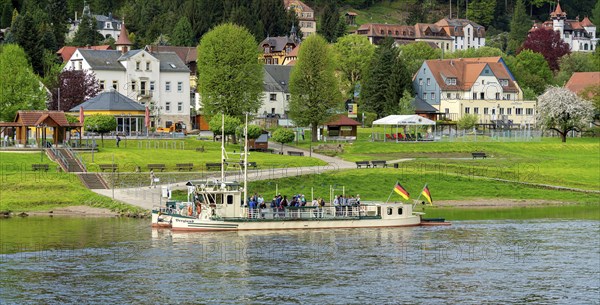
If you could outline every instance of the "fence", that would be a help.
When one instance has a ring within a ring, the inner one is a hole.
[[[483,131],[463,130],[458,130],[449,129],[441,132],[437,131],[432,134],[435,141],[458,142],[534,142],[541,141],[542,132],[538,130],[504,130],[500,131],[492,130]]]

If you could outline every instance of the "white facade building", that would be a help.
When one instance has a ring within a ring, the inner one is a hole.
[[[453,50],[464,50],[470,48],[479,48],[485,46],[485,28],[478,24],[467,19],[454,19],[444,18],[435,23],[435,24],[443,29],[453,40],[454,45]]]
[[[598,37],[596,37],[596,26],[591,22],[587,16],[580,22],[578,17],[574,20],[568,20],[566,12],[563,12],[560,6],[560,3],[558,3],[555,11],[550,14],[551,20],[543,23],[534,23],[531,31],[540,28],[547,28],[559,32],[561,39],[570,46],[570,51],[574,52],[578,51],[583,52],[593,52],[595,49],[598,42]]]

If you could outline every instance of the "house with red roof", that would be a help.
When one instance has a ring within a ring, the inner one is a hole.
[[[575,93],[579,94],[583,91],[591,87],[597,86],[600,87],[600,72],[575,72],[568,81],[564,87]],[[591,98],[593,97],[593,92],[588,92],[588,97]]]

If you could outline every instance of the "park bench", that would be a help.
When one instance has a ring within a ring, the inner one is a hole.
[[[291,156],[304,156],[304,152],[294,151],[288,151],[287,154]]]
[[[160,169],[161,173],[166,167],[165,168],[165,164],[149,164],[147,165],[149,170],[156,170]]]
[[[248,162],[248,163],[247,167],[249,168],[251,167],[255,169],[257,168],[257,166],[256,162]],[[242,162],[241,160],[239,163],[240,168],[243,168],[244,164],[243,160]]]
[[[215,168],[220,170],[222,165],[220,164],[222,163],[206,163],[206,166],[207,170],[211,170],[211,168]]]
[[[193,169],[193,163],[178,163],[180,164],[176,164],[176,169],[177,167],[178,171],[185,170],[183,169],[190,171]]]
[[[480,158],[481,158],[485,159],[487,156],[485,152],[473,152],[471,153],[473,158],[473,159]]]
[[[34,171],[41,170],[48,171],[49,167],[49,165],[47,164],[32,164],[32,170]]]
[[[369,161],[356,161],[357,168],[360,168],[364,166],[364,167],[369,168],[370,166],[370,165]]]
[[[204,152],[205,150],[204,146],[200,146],[202,147],[198,147],[194,150],[196,150],[196,152]]]
[[[387,165],[386,161],[382,161],[378,160],[379,161],[371,161],[371,163],[373,167],[374,168],[378,166],[385,167],[387,167]]]
[[[99,167],[101,171],[108,170],[110,170],[114,172],[118,170],[118,164],[99,164]]]

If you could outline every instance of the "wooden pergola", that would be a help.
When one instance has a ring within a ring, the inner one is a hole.
[[[0,133],[5,134],[9,134],[14,137],[15,143],[21,147],[27,147],[30,143],[30,139],[35,139],[35,145],[43,148],[48,141],[48,136],[51,136],[52,144],[63,144],[66,140],[67,131],[71,129],[78,129],[81,136],[82,123],[69,123],[63,111],[18,111],[15,118],[14,122],[0,122]]]

